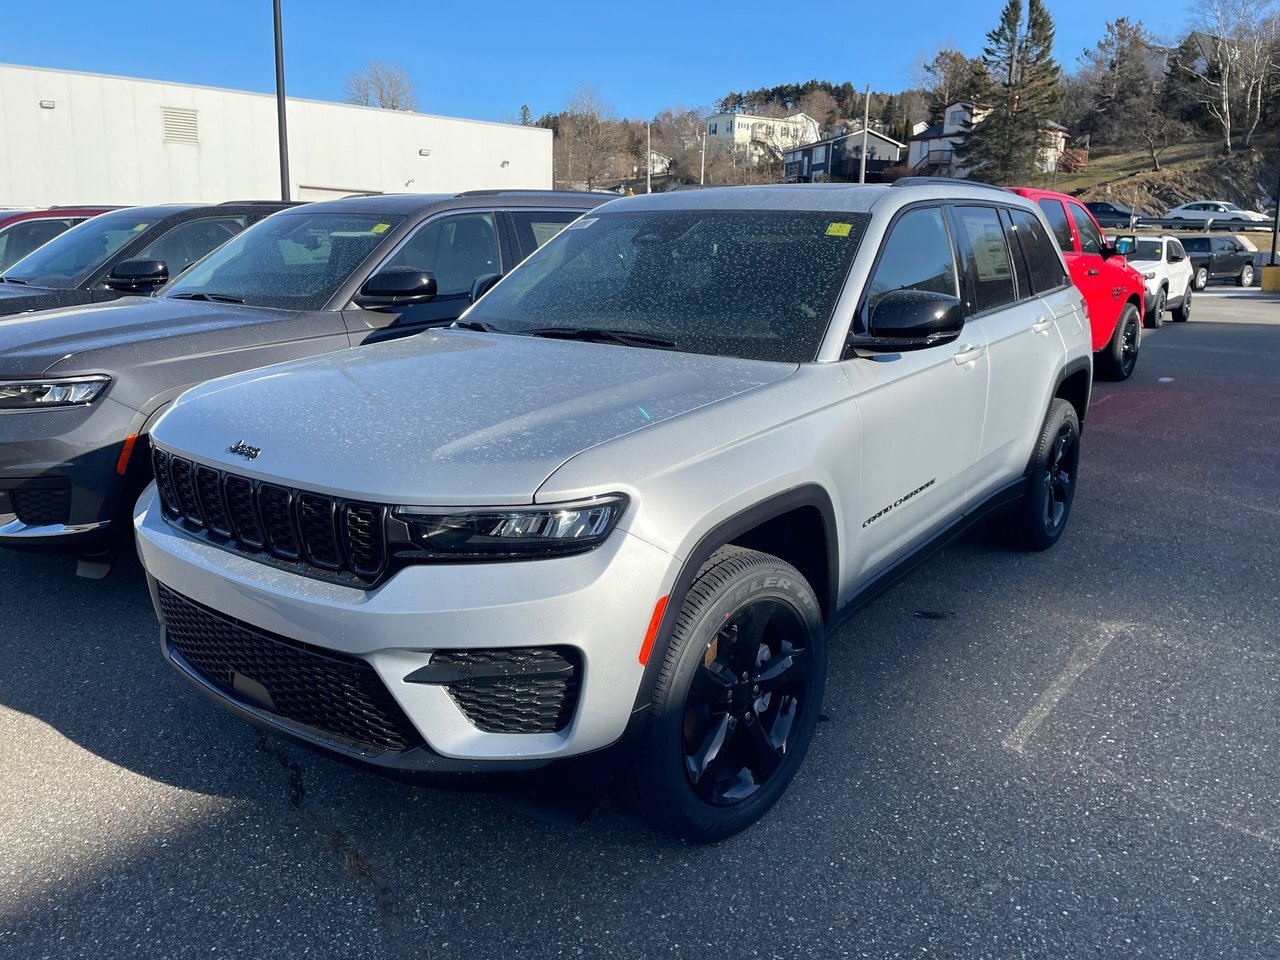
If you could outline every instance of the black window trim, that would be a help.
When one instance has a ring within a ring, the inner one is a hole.
[[[506,221],[510,230],[510,240],[515,259],[511,266],[508,270],[534,253],[538,248],[525,252],[519,241],[519,236],[515,226],[513,214],[520,213],[576,213],[577,219],[588,215],[594,208],[577,208],[565,206],[507,206],[494,209],[498,212],[508,215]]]
[[[984,208],[994,211],[1004,237],[1006,253],[1009,257],[1010,267],[1014,274],[1011,278],[1011,284],[1014,288],[1014,299],[984,310],[967,314],[967,318],[977,320],[1004,309],[1025,302],[1018,294],[1016,276],[1009,236],[1005,229],[998,210],[1012,205],[965,200],[947,203],[949,217],[954,219],[950,225],[953,244],[953,254],[960,252],[956,246],[963,247],[965,265],[962,271],[965,277],[964,285],[977,286],[977,277],[969,272],[975,266],[967,235],[962,229],[958,220],[960,208]],[[966,311],[970,302],[965,299]]]
[[[1036,219],[1043,219],[1042,226],[1052,246],[1058,253],[1062,268],[1062,282],[1057,286],[1041,291],[1033,291],[1033,296],[1044,296],[1056,293],[1069,288],[1073,285],[1070,275],[1070,271],[1065,262],[1065,254],[1061,250],[1053,231],[1037,201],[1033,201],[1036,211],[1030,211],[1021,206],[1012,204],[1000,204],[1006,210],[1026,213]],[[1029,281],[1032,274],[1030,258],[1018,239],[1019,249],[1022,251]]]

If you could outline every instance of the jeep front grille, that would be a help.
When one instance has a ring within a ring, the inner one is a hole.
[[[153,447],[153,465],[165,518],[171,523],[222,548],[282,564],[300,573],[366,587],[376,583],[388,569],[389,555],[386,533],[387,507],[288,488],[204,466]]]

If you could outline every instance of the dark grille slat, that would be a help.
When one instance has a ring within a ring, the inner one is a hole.
[[[170,462],[170,471],[178,505],[182,516],[193,523],[203,526],[204,522],[195,489],[191,462],[181,458],[173,457]]]
[[[320,649],[261,631],[210,611],[158,583],[158,593],[168,641],[198,675],[230,699],[369,749],[401,751],[420,745],[423,740],[369,663],[359,658]],[[269,705],[241,693],[234,685],[236,674],[263,686],[272,700]]]
[[[517,648],[513,649],[443,651],[432,656],[431,666],[446,664],[462,667],[485,668],[497,667],[510,671],[508,676],[456,681],[445,685],[447,690],[471,723],[482,731],[494,733],[535,733],[560,731],[568,725],[576,708],[580,681],[580,660],[577,652],[567,648]],[[535,662],[542,668],[561,666],[573,668],[570,674],[553,676],[520,676],[520,669]]]
[[[232,532],[229,518],[223,502],[219,472],[204,466],[198,466],[195,471],[195,485],[200,505],[210,530],[222,537],[230,537]]]
[[[297,509],[299,530],[306,555],[311,563],[328,570],[340,570],[341,564],[336,526],[336,504],[332,498],[304,492],[297,497]]]
[[[262,530],[255,512],[252,481],[242,477],[234,476],[225,476],[223,485],[226,505],[234,528],[234,536],[247,547],[257,550],[265,546]]]
[[[382,571],[386,557],[385,528],[385,508],[367,504],[346,504],[344,511],[344,524],[345,544],[352,570],[359,575],[374,579]]]
[[[275,555],[288,560],[296,560],[301,558],[291,516],[293,496],[289,489],[269,484],[259,484],[257,492],[257,498],[268,547]]]
[[[172,516],[179,516],[181,512],[172,480],[170,468],[171,457],[166,453],[153,447],[153,468],[160,496],[163,510]]]

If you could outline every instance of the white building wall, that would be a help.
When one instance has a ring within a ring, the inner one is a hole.
[[[230,199],[271,199],[280,196],[274,96],[143,80],[0,64],[0,205],[33,206],[94,203],[136,204],[184,201],[218,202]],[[451,192],[472,189],[552,187],[552,134],[550,130],[290,98],[287,105],[291,188],[294,199],[317,199],[352,192]],[[199,143],[164,142],[162,111],[164,107],[196,109]],[[40,101],[53,101],[53,109],[41,108]]]

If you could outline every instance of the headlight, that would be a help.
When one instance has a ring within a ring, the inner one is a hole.
[[[1151,280],[1155,279],[1156,275],[1156,271],[1148,271],[1143,273],[1144,279]]]
[[[22,381],[0,381],[0,410],[37,409],[86,405],[98,398],[110,382],[110,378],[106,376],[88,376],[84,377]]]
[[[395,518],[406,524],[413,547],[398,554],[404,559],[422,561],[497,560],[561,556],[589,551],[604,541],[616,526],[628,503],[626,495],[611,494],[583,501],[528,507],[448,510],[422,507],[399,508],[394,513]]]

